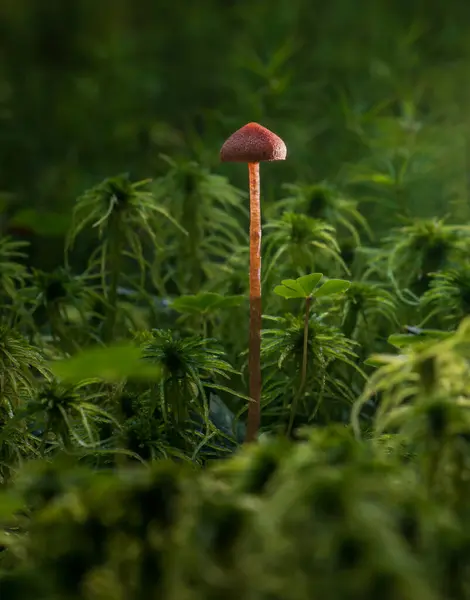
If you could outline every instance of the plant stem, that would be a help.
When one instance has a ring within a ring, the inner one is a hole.
[[[359,312],[355,305],[351,305],[347,310],[342,326],[343,334],[348,338],[352,338],[357,326],[359,314]]]
[[[204,315],[202,318],[202,335],[204,339],[207,339],[208,335],[208,328],[207,319]]]
[[[304,390],[306,384],[308,359],[308,339],[309,329],[310,311],[312,300],[310,296],[306,298],[305,305],[303,340],[303,348],[301,372],[301,379],[299,389],[293,400],[291,410],[290,418],[287,433],[288,437],[291,433],[296,414],[299,400]]]
[[[111,231],[110,248],[107,264],[111,270],[111,275],[108,293],[108,307],[106,319],[103,330],[103,340],[107,343],[113,340],[117,315],[118,287],[122,261],[122,246],[119,228],[117,227]]]
[[[47,417],[46,422],[46,424],[43,432],[39,450],[40,452],[41,457],[44,458],[46,449],[47,441],[48,436],[51,429],[51,423],[49,417]]]
[[[308,336],[309,330],[310,310],[312,299],[310,296],[306,298],[305,305],[304,325],[303,350],[302,364],[301,377],[301,382],[299,390],[303,391],[306,383],[308,358]]]
[[[63,351],[71,355],[79,349],[79,345],[75,341],[72,336],[68,335],[67,329],[64,325],[64,319],[59,309],[55,307],[48,310],[48,314],[53,336],[57,338],[57,342]]]
[[[260,424],[261,410],[261,366],[260,362],[262,310],[261,303],[261,223],[259,163],[248,163],[249,173],[250,205],[250,293],[250,322],[249,345],[249,384],[251,401],[248,407],[247,429],[245,441],[250,443],[256,439]]]

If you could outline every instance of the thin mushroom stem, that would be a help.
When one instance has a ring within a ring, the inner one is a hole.
[[[259,162],[249,162],[250,216],[250,320],[249,347],[249,387],[251,401],[248,407],[247,429],[245,441],[250,442],[255,441],[259,430],[261,413],[261,385],[262,387],[260,356],[261,350],[261,333],[262,317],[261,294],[261,222]]]
[[[244,162],[248,164],[249,170],[250,205],[250,323],[249,346],[249,386],[250,400],[248,408],[247,431],[245,441],[250,442],[256,440],[261,418],[261,385],[262,387],[260,356],[261,352],[261,328],[262,318],[261,295],[261,232],[260,187],[259,165],[260,161],[274,161],[285,160],[288,151],[282,139],[272,132],[257,123],[252,122],[234,132],[224,143],[220,151],[220,157],[222,162]]]

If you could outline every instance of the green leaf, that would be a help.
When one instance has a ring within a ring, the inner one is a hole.
[[[231,308],[239,306],[244,302],[245,298],[243,295],[232,295],[230,296],[221,296],[218,303],[215,307],[218,309],[224,309]]]
[[[295,279],[290,279],[282,280],[282,284],[274,288],[275,293],[286,298],[307,298],[313,295],[319,297],[328,295],[341,293],[348,289],[350,282],[338,279],[333,279],[329,280],[316,291],[316,287],[324,275],[320,273],[312,273]]]
[[[32,208],[22,210],[16,213],[9,223],[9,225],[17,227],[26,227],[38,235],[47,236],[61,236],[65,234],[71,225],[71,215],[44,211],[39,212]]]
[[[276,294],[285,298],[304,298],[305,296],[303,292],[300,292],[292,289],[283,285],[278,285],[273,290]]]
[[[391,186],[396,185],[396,180],[392,177],[387,174],[377,172],[375,173],[368,173],[360,174],[356,175],[351,178],[351,182],[356,183],[365,182],[369,182],[382,185],[386,185]]]
[[[107,347],[96,347],[85,350],[68,359],[51,362],[49,366],[54,375],[60,379],[76,383],[89,379],[99,379],[109,382],[118,382],[124,379],[159,380],[161,371],[157,366],[147,363],[141,359],[141,349],[132,344],[121,344]]]
[[[350,286],[350,282],[345,280],[337,279],[330,279],[323,284],[314,294],[315,297],[324,297],[330,295],[344,293]]]
[[[297,280],[291,279],[286,279],[281,281],[281,284],[290,289],[295,291],[303,296],[304,292],[303,288],[301,286],[298,282]]]
[[[324,275],[320,273],[314,273],[300,277],[296,281],[302,288],[305,292],[305,296],[310,296]]]
[[[393,334],[388,337],[388,343],[399,349],[421,344],[425,345],[432,342],[445,338],[451,335],[451,332],[445,332],[438,330],[421,330],[421,333],[417,334]]]
[[[202,292],[195,295],[187,295],[181,296],[173,301],[172,308],[180,313],[196,315],[210,312],[211,311],[230,308],[241,305],[244,299],[242,295],[225,296],[210,292]]]
[[[420,336],[416,336],[411,334],[394,334],[389,336],[388,343],[399,349],[418,343],[422,343],[424,339]]]
[[[364,365],[375,367],[381,367],[383,363],[379,360],[377,358],[371,357],[364,361]]]
[[[276,294],[285,298],[305,298],[310,296],[323,275],[318,273],[315,273],[300,277],[295,280],[291,279],[282,280],[282,285],[277,286],[273,289]]]

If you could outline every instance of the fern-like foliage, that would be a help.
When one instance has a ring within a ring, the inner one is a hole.
[[[275,203],[274,207],[277,215],[287,212],[304,214],[312,218],[322,220],[332,225],[337,229],[341,229],[351,236],[356,245],[360,245],[360,230],[364,231],[371,237],[371,233],[366,219],[360,212],[357,201],[345,198],[337,189],[325,182],[318,184],[284,184],[284,188],[289,195],[285,198]]]
[[[4,311],[8,312],[15,322],[25,316],[25,308],[18,293],[24,288],[26,283],[29,278],[27,269],[23,261],[28,257],[24,250],[29,246],[27,242],[16,241],[8,237],[0,237],[0,308]]]
[[[0,404],[6,407],[10,414],[14,414],[14,409],[20,406],[25,398],[31,397],[36,389],[38,377],[49,378],[50,374],[43,356],[36,347],[30,345],[24,337],[7,326],[0,324]]]
[[[163,157],[170,166],[166,175],[155,182],[153,188],[157,200],[187,232],[188,236],[182,236],[180,232],[168,231],[164,237],[165,245],[163,253],[158,256],[154,269],[154,277],[157,288],[163,292],[169,280],[174,280],[177,285],[177,290],[183,293],[197,293],[203,285],[212,280],[225,262],[240,246],[247,243],[248,235],[248,205],[245,194],[233,186],[223,177],[212,173],[195,162],[183,160],[175,161],[167,157]]]
[[[264,278],[266,282],[272,272],[279,278],[286,273],[300,276],[313,271],[318,271],[331,273],[337,271],[348,272],[348,268],[341,257],[334,227],[324,221],[312,218],[302,214],[287,212],[279,219],[269,221],[263,229],[267,232],[264,239],[265,258],[267,263]]]
[[[309,321],[308,344],[308,366],[305,393],[299,406],[301,413],[297,417],[297,422],[312,422],[317,416],[323,421],[346,418],[344,412],[354,399],[354,390],[350,388],[352,377],[357,368],[356,363],[355,342],[345,337],[338,328],[329,324],[323,315],[313,315]],[[304,318],[287,314],[282,317],[265,317],[277,327],[263,330],[262,353],[264,368],[264,401],[266,405],[263,416],[284,420],[299,383],[303,354],[304,332]]]
[[[125,276],[125,258],[137,262],[140,287],[143,287],[148,261],[144,251],[146,240],[152,254],[165,243],[157,234],[160,223],[156,217],[164,218],[165,224],[171,223],[179,230],[184,231],[179,224],[156,199],[152,193],[146,189],[151,180],[132,182],[126,174],[106,179],[105,181],[87,191],[77,200],[73,214],[73,223],[66,241],[66,253],[71,249],[78,235],[87,227],[97,231],[98,244],[89,261],[90,267],[97,268],[101,276],[103,291],[107,305],[103,334],[104,341],[110,341],[115,335],[115,329],[118,318],[118,286]]]
[[[4,405],[0,405],[0,483],[5,483],[9,478],[23,463],[26,459],[33,459],[39,456],[39,452],[37,440],[28,427],[24,419],[18,418],[17,414],[12,412]]]
[[[97,277],[86,273],[75,275],[68,268],[60,267],[51,272],[44,272],[33,268],[30,284],[23,294],[26,305],[30,308],[36,330],[44,331],[44,326],[49,326],[54,341],[64,351],[70,352],[76,350],[84,342],[93,338],[93,334],[87,326],[92,314],[93,305],[102,297],[99,293]]]
[[[124,418],[122,424],[123,440],[126,451],[146,462],[165,459],[175,459],[198,463],[203,461],[204,456],[219,456],[230,451],[227,442],[220,433],[213,430],[209,436],[202,431],[200,422],[188,420],[179,423],[169,422],[162,414],[159,406],[155,407],[152,391],[146,391],[142,393],[125,393],[123,397],[125,401]]]
[[[93,449],[99,442],[99,422],[104,421],[115,422],[113,416],[102,408],[100,404],[105,395],[103,391],[99,391],[88,381],[75,385],[66,385],[60,382],[53,380],[46,383],[39,388],[35,396],[28,405],[28,414],[36,419],[42,430],[42,452],[46,450],[47,444],[58,444],[70,449],[74,444],[80,448]]]
[[[426,315],[424,323],[434,319],[439,323],[449,328],[456,328],[463,318],[470,315],[470,268],[464,265],[461,267],[430,274],[431,279],[429,289],[421,298],[421,306]]]
[[[430,337],[403,346],[400,354],[379,354],[373,356],[374,364],[379,367],[368,381],[363,392],[354,407],[353,422],[359,431],[361,410],[368,400],[375,396],[380,398],[374,420],[376,433],[379,434],[403,422],[416,401],[438,395],[445,395],[466,406],[470,400],[470,375],[468,350],[470,337],[470,320],[466,318],[455,333],[443,335],[438,340]]]
[[[427,338],[404,346],[400,355],[375,355],[374,361],[378,369],[368,381],[364,391],[354,406],[352,416],[356,434],[361,435],[361,417],[364,404],[374,395],[378,403],[373,419],[372,438],[380,442],[384,435],[398,435],[400,439],[408,441],[408,448],[412,451],[415,465],[419,472],[419,478],[431,495],[445,499],[454,507],[466,508],[470,487],[468,479],[468,441],[470,437],[470,375],[469,362],[470,318],[465,318],[454,334],[439,335],[439,339]]]
[[[79,234],[89,227],[95,230],[101,243],[97,249],[94,256],[98,257],[102,273],[109,269],[114,270],[116,265],[109,265],[109,256],[113,250],[113,246],[119,240],[120,250],[131,254],[132,258],[136,259],[143,270],[145,263],[142,240],[145,235],[153,245],[158,247],[159,239],[154,227],[157,215],[162,216],[176,226],[181,227],[157,201],[152,193],[147,188],[151,180],[132,182],[128,175],[120,175],[105,180],[87,191],[78,198],[73,212],[73,223],[66,240],[66,250],[70,250]]]
[[[218,276],[208,283],[209,287],[221,293],[228,295],[248,294],[249,282],[249,250],[248,246],[242,246],[236,250],[233,254],[229,256],[225,262],[220,265]]]
[[[237,395],[235,391],[228,387],[220,384],[219,381],[228,380],[236,371],[223,359],[224,353],[213,339],[205,339],[198,336],[192,336],[185,338],[180,338],[172,332],[164,330],[154,330],[141,338],[143,359],[154,363],[162,367],[162,380],[155,392],[153,408],[159,407],[165,420],[181,423],[191,417],[201,419],[207,428],[210,428],[209,417],[209,407],[207,391],[211,389],[218,390]]]
[[[369,338],[383,323],[390,327],[398,325],[397,310],[397,304],[394,295],[383,287],[379,282],[365,281],[353,281],[348,289],[345,293],[345,297],[342,327],[344,334],[348,337],[357,337],[362,341]]]
[[[428,289],[430,273],[443,269],[451,267],[453,262],[463,259],[468,251],[470,239],[470,227],[445,224],[444,220],[434,219],[430,220],[414,219],[411,223],[395,230],[386,238],[383,250],[379,253],[377,265],[372,265],[369,271],[376,271],[381,260],[386,262],[388,275],[396,289],[400,291],[406,290],[408,296],[415,302]]]

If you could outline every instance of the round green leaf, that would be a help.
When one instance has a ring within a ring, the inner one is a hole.
[[[317,297],[323,297],[331,295],[336,294],[344,293],[350,286],[350,282],[345,280],[337,279],[330,279],[323,284],[319,289],[315,291],[314,296]]]
[[[303,298],[305,297],[304,293],[295,290],[284,285],[279,285],[274,288],[274,293],[285,298]]]
[[[221,296],[219,302],[215,308],[223,309],[235,307],[239,306],[244,302],[245,298],[243,295],[233,295],[229,296]]]
[[[324,275],[320,273],[313,273],[298,278],[296,281],[301,286],[305,293],[305,296],[310,296],[313,292]]]
[[[281,284],[288,288],[289,288],[303,295],[304,295],[304,293],[303,289],[297,280],[291,279],[286,279],[281,281]]]
[[[160,370],[157,366],[147,363],[141,359],[141,349],[131,344],[123,344],[107,347],[96,347],[85,350],[68,359],[50,362],[50,369],[57,378],[76,383],[89,379],[99,379],[109,382],[117,382],[126,379],[151,380],[156,381],[160,380]]]

